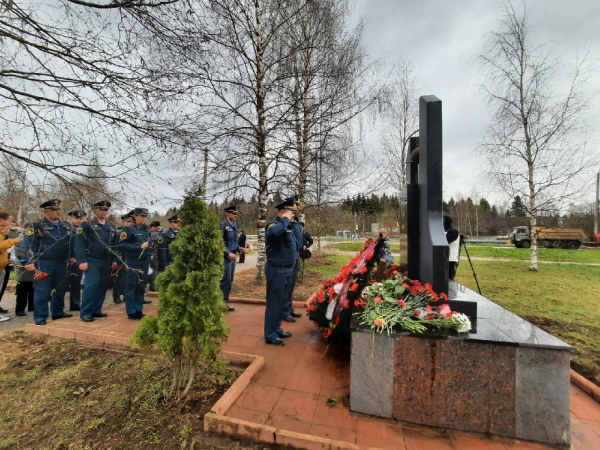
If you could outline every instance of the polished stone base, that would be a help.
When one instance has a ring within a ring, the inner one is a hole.
[[[569,391],[570,381],[569,374],[570,346],[495,305],[505,324],[501,324],[491,315],[486,315],[487,326],[484,331],[461,336],[391,334],[373,334],[372,330],[353,330],[352,335],[352,347],[350,371],[350,409],[355,412],[431,426],[496,435],[557,445],[568,445],[570,440]],[[482,304],[484,310],[491,305]]]

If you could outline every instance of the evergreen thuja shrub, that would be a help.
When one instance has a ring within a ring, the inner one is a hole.
[[[208,360],[212,365],[216,363],[219,355],[221,342],[230,332],[225,320],[225,307],[219,282],[223,275],[223,258],[224,244],[220,230],[218,217],[208,209],[201,197],[202,192],[198,189],[187,194],[180,212],[181,228],[178,237],[171,243],[169,248],[174,260],[167,271],[160,273],[156,280],[159,292],[158,317],[145,316],[131,340],[144,348],[156,344],[173,363],[173,379],[170,394],[181,392],[182,396],[186,394],[193,382],[200,359]]]

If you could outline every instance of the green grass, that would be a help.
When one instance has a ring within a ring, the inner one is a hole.
[[[357,252],[361,250],[364,246],[364,242],[362,240],[361,242],[351,243],[345,243],[335,244],[335,248],[341,251],[353,251]],[[397,239],[391,241],[391,250],[397,252],[401,249]]]
[[[540,248],[538,251],[538,257],[539,261],[573,262],[600,263],[600,249],[567,250],[563,249],[554,249]],[[521,249],[513,247],[500,248],[493,246],[473,246],[467,242],[467,248],[470,256],[477,257],[485,257],[511,259],[521,260],[526,261],[530,260],[530,249]],[[461,253],[465,258],[464,248],[462,248]]]
[[[473,261],[483,295],[516,314],[530,321],[575,347],[573,355],[573,364],[576,369],[600,385],[600,266],[553,264],[542,264],[538,272],[530,272],[528,261]],[[467,262],[463,258],[457,273],[456,281],[476,291],[476,286],[472,272]]]

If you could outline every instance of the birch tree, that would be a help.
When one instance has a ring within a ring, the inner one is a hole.
[[[483,69],[482,88],[492,112],[492,124],[487,128],[481,148],[488,162],[490,176],[509,198],[521,197],[527,210],[532,241],[531,246],[530,271],[538,271],[536,227],[538,217],[551,205],[560,205],[581,195],[586,188],[585,175],[591,165],[591,156],[586,147],[586,126],[583,115],[589,107],[589,99],[585,95],[584,89],[588,76],[586,59],[576,62],[567,78],[561,76],[562,67],[554,57],[547,45],[534,46],[527,22],[528,9],[525,1],[521,2],[522,11],[517,11],[511,1],[506,0],[502,5],[502,15],[496,31],[489,32],[486,50],[477,57]]]

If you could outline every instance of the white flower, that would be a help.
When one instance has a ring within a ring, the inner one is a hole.
[[[469,319],[466,315],[461,313],[459,313],[451,315],[450,320],[451,320],[461,325],[459,327],[457,330],[459,332],[467,332],[471,330],[471,323]]]

